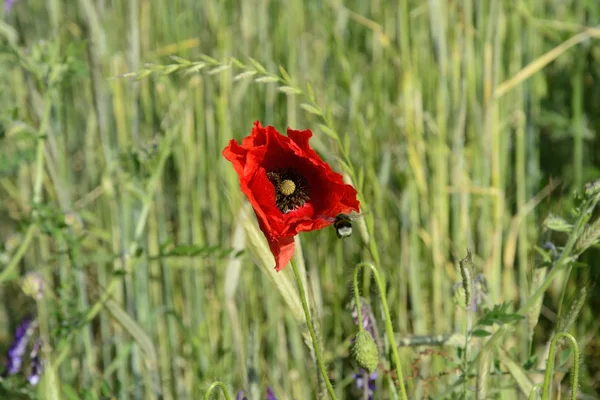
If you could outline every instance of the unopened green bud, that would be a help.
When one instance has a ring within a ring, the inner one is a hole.
[[[362,330],[357,333],[354,344],[352,348],[352,354],[355,360],[360,367],[371,373],[375,371],[378,365],[378,349],[376,344],[370,333],[368,331]]]

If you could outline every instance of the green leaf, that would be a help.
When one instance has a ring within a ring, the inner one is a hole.
[[[311,83],[307,83],[307,94],[310,100],[314,103],[315,101],[314,93],[311,85],[309,84]]]
[[[471,334],[472,336],[477,337],[483,337],[490,336],[491,334],[491,333],[485,330],[481,329],[475,329]]]
[[[192,62],[191,61],[175,55],[170,55],[169,58],[170,58],[174,61],[180,64],[187,65],[192,64]]]
[[[299,94],[303,93],[298,89],[290,86],[281,86],[277,89],[280,91],[287,94]]]
[[[66,400],[78,400],[81,398],[80,397],[76,390],[71,386],[67,384],[63,384],[62,391],[63,389],[63,398]]]
[[[486,308],[484,308],[485,315],[478,321],[477,325],[491,326],[495,324],[501,325],[506,324],[510,324],[518,321],[524,318],[522,315],[515,313],[508,312],[508,308],[510,303],[506,303],[498,304],[494,306],[494,308],[490,310]]]
[[[244,64],[236,58],[234,57],[230,57],[230,61],[238,68],[244,69],[245,68],[246,68],[245,64]]]
[[[320,129],[328,136],[336,140],[340,139],[339,138],[337,134],[334,130],[323,124],[319,124]]]
[[[198,62],[200,63],[196,63],[191,67],[187,68],[184,74],[187,75],[198,72],[207,66],[207,64],[206,63]]]
[[[216,65],[220,64],[220,62],[216,59],[204,54],[199,57],[208,63]]]
[[[212,75],[220,73],[230,68],[231,66],[228,64],[224,65],[222,65],[218,67],[212,69],[207,72],[210,75]]]
[[[537,363],[538,357],[537,355],[533,355],[527,359],[523,366],[523,367],[525,370],[529,370],[534,367]]]
[[[291,80],[291,78],[283,66],[279,66],[279,70],[282,77],[285,82],[290,82]]]
[[[321,110],[307,103],[302,103],[300,106],[306,111],[312,114],[319,115],[317,116],[322,116],[322,114]]]
[[[252,76],[257,74],[257,71],[246,71],[236,75],[233,79],[235,81],[244,79]]]
[[[270,76],[266,76],[262,77],[255,79],[255,82],[264,83],[270,83],[279,82],[279,78],[278,77]]]
[[[252,64],[256,70],[266,75],[267,74],[268,74],[266,69],[257,61],[251,57],[248,57],[249,60]]]
[[[173,64],[171,65],[167,65],[164,70],[163,69],[162,75],[169,75],[183,67],[181,65]]]

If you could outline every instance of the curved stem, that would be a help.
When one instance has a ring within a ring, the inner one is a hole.
[[[544,378],[542,396],[542,400],[549,400],[550,393],[550,384],[553,373],[555,360],[554,355],[556,348],[556,344],[559,338],[565,338],[570,342],[573,352],[573,367],[571,373],[571,400],[575,400],[577,391],[579,362],[579,351],[577,342],[573,336],[566,332],[560,332],[552,338],[550,347],[545,376]]]
[[[219,387],[223,393],[226,399],[226,400],[230,400],[231,398],[228,391],[226,387],[223,383],[219,381],[215,381],[210,385],[203,398],[204,400],[208,400],[209,399],[212,392],[215,388]]]
[[[407,400],[407,396],[403,377],[398,349],[394,336],[391,318],[385,294],[385,287],[376,267],[372,264],[367,262],[363,262],[356,265],[354,272],[354,286],[355,296],[358,296],[358,283],[357,276],[360,269],[366,266],[372,269],[377,286],[379,290],[385,318],[386,332],[391,348],[397,375],[399,389],[403,400]],[[361,315],[359,311],[359,316]]]
[[[309,310],[304,286],[295,263],[291,262],[293,273],[300,293],[300,297],[311,337],[319,370],[326,384],[329,393],[332,399],[336,400],[337,398],[335,392],[327,374],[323,360],[323,357],[316,336]]]
[[[357,312],[358,324],[359,328],[359,332],[362,332],[364,329],[362,315],[362,304],[360,300],[360,297],[358,287],[358,272],[359,272],[361,268],[356,267],[354,271],[353,278],[353,284],[355,301]]]

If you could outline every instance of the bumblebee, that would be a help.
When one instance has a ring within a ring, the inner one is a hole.
[[[351,214],[340,213],[334,217],[325,217],[325,219],[333,222],[333,226],[336,231],[336,235],[340,238],[346,238],[351,236],[353,231],[352,222],[363,215],[354,213]]]

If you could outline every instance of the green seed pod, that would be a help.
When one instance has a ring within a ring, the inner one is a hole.
[[[371,373],[378,367],[378,349],[376,344],[370,333],[364,330],[357,333],[354,344],[352,348],[352,354],[355,360],[360,367]]]

